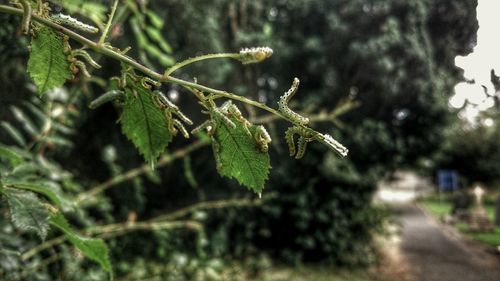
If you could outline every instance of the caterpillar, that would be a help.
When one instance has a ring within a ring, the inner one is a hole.
[[[89,106],[90,109],[95,109],[103,105],[108,102],[111,102],[115,100],[123,100],[125,98],[123,91],[113,90],[108,92],[107,92],[97,98],[90,103]]]
[[[292,129],[296,127],[291,127],[287,129],[285,133],[285,139],[289,149],[289,154],[290,156],[294,156],[296,152],[295,142],[293,136],[294,138],[295,133],[296,133],[294,129]]]
[[[77,57],[78,56],[84,58],[87,62],[89,64],[93,67],[97,69],[100,69],[101,67],[98,63],[93,60],[93,59],[86,51],[82,50],[75,50],[71,52],[71,53],[73,57]]]
[[[288,118],[293,122],[302,125],[306,125],[309,123],[309,119],[293,111],[288,107],[288,103],[293,96],[294,96],[298,89],[300,82],[298,78],[294,78],[291,88],[281,96],[278,102],[278,109],[284,116]]]
[[[269,146],[267,145],[271,142],[271,138],[264,126],[260,125],[256,127],[255,136],[255,140],[259,146],[261,151],[265,153],[266,152],[268,152]]]
[[[143,77],[141,80],[141,84],[144,88],[149,90],[150,89],[152,88],[152,85],[157,86],[161,86],[161,83],[152,79],[148,77]]]
[[[212,122],[209,120],[207,120],[205,121],[191,131],[191,134],[196,134],[200,132],[205,129],[210,133],[212,127]]]
[[[189,138],[189,134],[183,125],[180,121],[176,119],[172,119],[173,126],[175,131],[171,133],[174,133],[172,134],[176,135],[178,131],[179,130],[184,137],[184,138],[188,139]],[[178,129],[175,129],[176,128]]]
[[[257,47],[253,48],[245,48],[240,50],[239,55],[240,55],[239,60],[244,64],[258,63],[272,56],[273,52],[272,48],[266,47]]]
[[[178,110],[174,112],[183,122],[189,125],[193,125],[193,122],[179,110]]]
[[[220,121],[222,121],[222,123],[231,129],[235,129],[236,128],[236,124],[221,110],[218,108],[216,108],[211,111],[212,113],[212,118],[215,122],[214,123],[214,127],[218,127]]]
[[[23,11],[22,26],[22,30],[24,34],[28,34],[30,27],[32,13],[32,9],[30,4],[28,0],[21,0],[20,3],[22,5]]]
[[[86,78],[90,78],[91,76],[89,72],[87,71],[86,66],[82,61],[76,60],[76,61],[72,63],[79,69]],[[75,75],[77,72],[79,71],[75,71]]]
[[[298,140],[298,144],[297,142],[298,147],[297,152],[295,156],[296,159],[301,159],[304,155],[307,147],[307,143],[311,141],[312,140],[301,135]]]
[[[324,134],[323,137],[323,142],[342,156],[346,157],[348,153],[348,149],[341,144],[337,141],[330,135],[328,134]]]
[[[154,105],[160,109],[163,113],[166,120],[167,127],[168,131],[174,135],[178,135],[179,130],[185,138],[189,138],[189,133],[181,122],[173,117],[174,113],[178,117],[185,123],[189,125],[194,124],[191,120],[180,111],[179,107],[172,103],[162,92],[158,91],[154,91],[151,95],[152,101]],[[147,79],[145,80],[143,79],[142,81],[147,81]]]
[[[295,156],[296,159],[299,159],[303,157],[305,153],[307,147],[307,143],[312,141],[314,138],[309,131],[303,128],[296,126],[294,126],[287,129],[285,133],[285,139],[287,143],[289,148],[290,156]],[[297,147],[295,146],[295,142],[294,138],[295,134],[299,134],[299,138],[297,143]]]
[[[92,33],[96,33],[100,30],[98,28],[81,22],[78,20],[68,15],[62,14],[63,13],[59,13],[51,16],[51,17],[55,22],[74,28],[84,32]]]
[[[228,101],[221,106],[221,110],[226,110],[223,112],[225,112],[230,116],[232,116],[236,118],[238,122],[240,122],[243,126],[245,130],[245,131],[249,137],[252,137],[252,134],[249,129],[252,125],[248,120],[244,118],[241,112],[237,106],[231,103],[233,102],[229,101]]]

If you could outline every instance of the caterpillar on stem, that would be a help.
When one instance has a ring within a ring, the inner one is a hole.
[[[68,15],[63,14],[61,13],[57,13],[59,14],[55,14],[51,15],[51,18],[56,22],[76,29],[85,32],[92,33],[96,33],[100,30],[98,28],[84,23]]]
[[[272,48],[266,47],[256,47],[254,48],[245,48],[241,50],[240,49],[239,56],[240,54],[239,60],[244,64],[258,63],[272,56],[273,52]]]
[[[287,143],[289,148],[290,156],[295,156],[296,159],[299,159],[303,157],[305,153],[307,147],[307,143],[312,141],[314,138],[312,134],[306,129],[298,126],[294,126],[287,129],[285,133],[285,139]],[[294,138],[295,134],[299,134],[299,138],[297,143],[297,147],[296,147]]]
[[[31,6],[28,0],[20,0],[21,5],[23,9],[22,28],[22,30],[24,34],[28,34],[30,27],[31,18],[32,10]]]
[[[278,109],[284,116],[288,118],[293,122],[302,125],[306,125],[309,123],[309,119],[291,110],[288,106],[288,104],[292,97],[294,96],[298,89],[300,82],[298,78],[294,78],[291,88],[281,96],[278,102]]]
[[[124,100],[125,96],[123,92],[121,91],[116,90],[112,90],[112,91],[107,92],[94,100],[89,104],[89,108],[91,109],[95,109],[105,104],[106,103],[111,102],[115,100]]]
[[[80,61],[76,60],[76,61],[72,63],[77,67],[78,67],[78,68],[86,78],[90,78],[91,76],[89,72],[87,71],[86,66],[82,61]]]
[[[209,120],[206,120],[198,126],[194,128],[191,132],[191,134],[196,134],[206,129],[208,133],[209,132],[210,132],[212,124],[213,123]]]
[[[86,51],[82,50],[75,50],[70,53],[74,56],[72,57],[80,57],[86,60],[88,64],[97,69],[100,69],[101,67]]]

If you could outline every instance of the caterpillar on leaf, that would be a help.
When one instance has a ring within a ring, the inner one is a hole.
[[[188,125],[193,125],[193,122],[186,116],[182,113],[178,106],[172,103],[161,91],[155,91],[151,93],[153,104],[157,107],[163,112],[169,132],[176,136],[180,132],[185,138],[189,138],[189,134],[182,123],[177,119],[174,118],[174,115],[182,121]]]
[[[266,152],[268,152],[269,146],[268,144],[271,142],[271,138],[264,126],[260,125],[256,127],[255,136],[255,140],[259,146],[261,151],[265,153]]]

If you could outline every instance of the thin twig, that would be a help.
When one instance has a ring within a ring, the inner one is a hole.
[[[46,249],[53,247],[66,241],[66,237],[64,236],[59,236],[49,240],[48,240],[32,248],[26,252],[21,255],[21,259],[24,261],[30,258],[40,252]]]
[[[126,222],[101,226],[97,226],[86,229],[85,232],[87,235],[91,234],[98,235],[100,238],[107,239],[114,237],[119,236],[135,231],[143,231],[166,230],[182,228],[197,231],[195,232],[203,231],[203,225],[197,221],[189,220],[184,220],[182,221],[173,221],[151,222],[147,221],[143,222]]]
[[[193,63],[196,62],[204,60],[222,58],[226,58],[239,59],[241,54],[237,53],[217,53],[215,54],[208,54],[191,58],[185,60],[172,66],[165,71],[164,76],[169,76],[175,71],[185,66]]]
[[[150,166],[149,164],[145,164],[130,170],[124,173],[111,178],[108,180],[96,186],[91,188],[87,191],[79,195],[75,202],[76,205],[80,205],[88,200],[96,197],[96,195],[101,193],[112,187],[124,182],[130,180],[151,170]],[[162,167],[167,165],[177,159],[184,157],[190,153],[198,149],[207,145],[209,143],[202,141],[196,141],[183,148],[177,150],[171,154],[166,154],[161,157],[157,163],[155,167]]]
[[[102,46],[103,42],[104,43],[110,28],[112,24],[113,19],[117,8],[118,0],[115,0],[110,14],[109,15],[108,21],[97,44],[98,46]]]
[[[116,224],[112,224],[100,226],[93,226],[81,231],[83,233],[94,234],[98,234],[103,238],[107,238],[114,236],[122,235],[131,231],[176,228],[185,227],[189,229],[200,229],[201,224],[195,221],[188,220],[180,221],[175,221],[174,219],[182,217],[196,210],[209,209],[219,209],[233,207],[242,207],[257,206],[261,205],[264,200],[268,200],[276,197],[276,194],[270,193],[261,200],[237,199],[221,200],[197,203],[195,204],[170,213],[158,216],[143,222],[125,222]],[[21,255],[21,260],[27,260],[42,251],[60,244],[66,241],[66,237],[62,235],[46,241],[34,247]]]
[[[193,212],[200,210],[219,209],[231,207],[239,207],[258,206],[262,205],[265,201],[276,197],[276,194],[272,193],[266,196],[262,199],[258,200],[246,198],[228,199],[213,201],[201,202],[188,206],[167,214],[161,215],[149,220],[150,221],[169,221],[178,219],[187,215]]]

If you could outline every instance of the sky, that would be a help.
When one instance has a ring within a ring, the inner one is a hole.
[[[455,94],[450,100],[450,105],[455,108],[459,108],[463,106],[466,100],[470,103],[477,106],[466,106],[464,110],[461,114],[466,118],[470,120],[474,119],[480,111],[493,106],[493,100],[487,97],[481,85],[488,87],[488,93],[494,93],[493,87],[490,81],[490,70],[495,68],[497,76],[500,72],[500,0],[478,0],[477,15],[479,23],[479,27],[477,39],[477,44],[472,53],[465,57],[459,56],[455,58],[455,64],[464,70],[464,75],[466,79],[475,79],[475,84],[460,83],[455,86]]]

